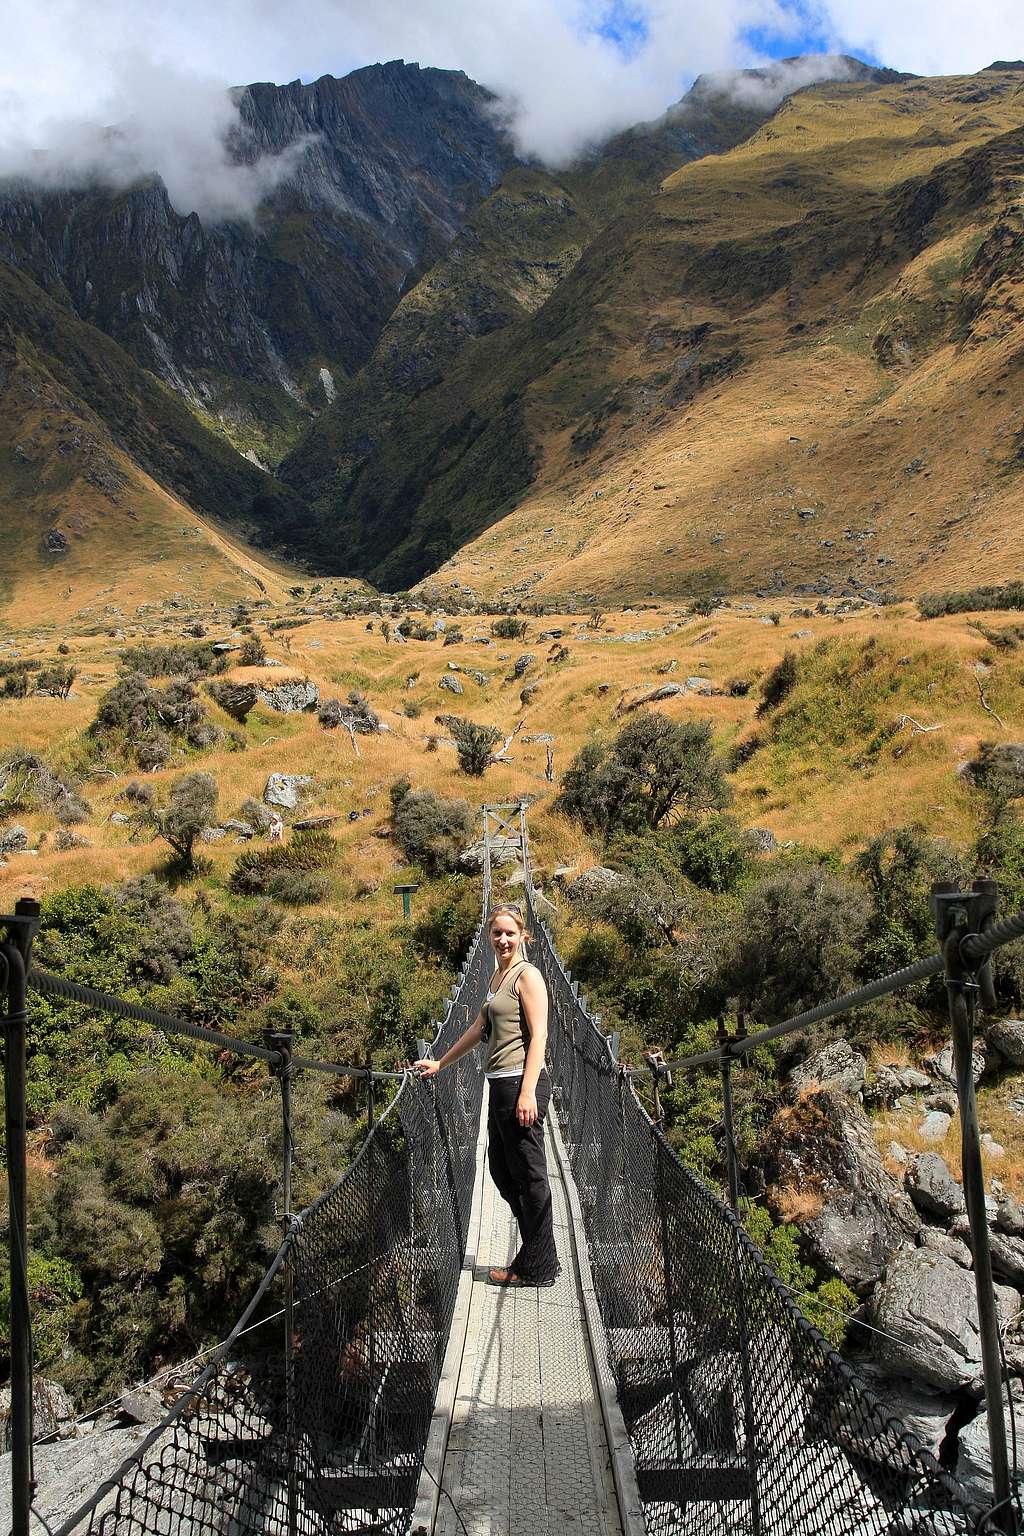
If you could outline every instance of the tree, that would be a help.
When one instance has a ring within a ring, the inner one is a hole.
[[[501,738],[501,733],[496,727],[482,725],[462,717],[456,717],[452,720],[451,727],[461,770],[469,776],[482,776],[493,761],[493,749]]]
[[[656,828],[681,809],[690,815],[727,805],[731,797],[722,760],[714,754],[710,721],[673,722],[650,710],[639,712],[618,734],[610,748],[602,742],[589,742],[575,758],[562,781],[557,807],[590,829],[607,835],[615,830],[636,831]]]
[[[136,829],[150,828],[169,844],[184,873],[191,874],[195,869],[194,845],[204,829],[215,822],[218,802],[218,787],[212,775],[201,771],[181,776],[173,782],[166,807],[142,806],[132,820]]]

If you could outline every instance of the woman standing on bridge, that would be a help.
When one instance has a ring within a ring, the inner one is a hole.
[[[413,1069],[425,1078],[452,1064],[484,1040],[488,1046],[484,1072],[488,1082],[488,1167],[499,1193],[510,1206],[518,1223],[522,1244],[508,1268],[490,1268],[489,1281],[502,1286],[552,1286],[560,1270],[554,1243],[551,1199],[544,1148],[543,1124],[550,1097],[550,1083],[544,1062],[547,1033],[548,999],[544,978],[522,953],[527,936],[521,908],[510,903],[493,908],[486,928],[497,959],[486,1000],[473,1023],[439,1060],[419,1059]]]

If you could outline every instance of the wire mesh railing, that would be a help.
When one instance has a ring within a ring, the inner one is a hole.
[[[718,1536],[727,1531],[784,1536],[941,1536],[975,1530],[984,1517],[928,1451],[903,1428],[802,1314],[729,1208],[684,1166],[647,1113],[563,966],[550,933],[532,912],[531,927],[538,939],[530,954],[546,978],[550,1002],[549,1048],[559,1114],[579,1195],[608,1356],[632,1448],[647,1530],[654,1536]]]
[[[172,1536],[259,1532],[263,1536],[318,1536],[346,1532],[402,1533],[408,1528],[455,1301],[468,1229],[483,1078],[471,1055],[428,1085],[408,1075],[340,1181],[292,1220],[280,1249],[246,1312],[202,1373],[113,1477],[60,1526],[56,1536]],[[490,971],[489,947],[481,924],[433,1047],[439,1055],[460,1035],[479,1008]],[[285,1332],[247,1328],[261,1304],[284,1288],[290,1325]]]

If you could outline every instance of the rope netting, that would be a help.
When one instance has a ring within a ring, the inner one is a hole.
[[[407,1077],[341,1180],[297,1217],[246,1312],[205,1370],[121,1468],[57,1533],[103,1536],[222,1536],[258,1531],[263,1536],[312,1536],[348,1532],[404,1533],[408,1528],[452,1317],[468,1231],[483,1080],[477,1058],[471,1054],[428,1083]],[[433,1049],[440,1056],[471,1022],[484,996],[493,958],[481,925]],[[280,1317],[255,1330],[252,1321],[284,1304],[293,1320],[283,1339]]]
[[[941,1536],[975,1530],[982,1513],[911,1434],[902,1427],[801,1313],[730,1210],[680,1162],[614,1060],[563,966],[549,932],[533,912],[531,957],[546,977],[551,1005],[549,1048],[558,1110],[580,1198],[590,1261],[612,1371],[632,1448],[647,1531],[653,1536],[717,1536],[728,1531],[783,1536]]]

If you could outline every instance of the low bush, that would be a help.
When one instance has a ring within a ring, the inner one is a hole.
[[[795,685],[798,677],[798,660],[795,652],[787,651],[766,677],[761,686],[761,699],[757,712],[760,717],[776,708],[788,697]]]
[[[445,646],[452,645],[463,642],[465,638],[463,631],[457,628],[449,628],[444,632],[443,645]]]
[[[85,823],[92,813],[91,805],[81,797],[76,785],[70,778],[54,770],[38,755],[18,747],[0,756],[0,817],[40,810],[52,812],[62,826]]]
[[[481,724],[462,717],[456,717],[452,719],[451,727],[461,771],[470,776],[482,776],[493,761],[493,749],[501,739],[501,733],[497,727]]]
[[[676,833],[682,871],[696,885],[719,894],[735,890],[741,884],[751,867],[750,849],[737,822],[731,817],[716,815],[696,823],[680,827]]]
[[[490,627],[492,636],[496,638],[508,640],[525,638],[528,632],[528,622],[512,615],[506,615],[492,622]]]
[[[136,801],[138,807],[132,818],[133,831],[137,836],[147,831],[161,837],[171,848],[176,863],[185,874],[192,874],[196,867],[194,848],[203,831],[216,822],[218,795],[217,783],[211,774],[194,771],[173,781],[166,807],[158,807],[155,801]]]
[[[917,606],[923,618],[935,618],[943,615],[976,611],[1024,610],[1024,581],[1016,581],[1003,585],[979,586],[974,588],[922,594],[917,600]]]
[[[713,751],[710,721],[690,720],[676,723],[651,710],[639,711],[610,745],[599,741],[588,743],[572,762],[562,781],[556,807],[590,830],[608,835],[618,830],[637,831],[656,828],[680,809],[691,815],[702,810],[723,807],[731,798],[723,761]]]
[[[295,834],[290,842],[261,849],[246,850],[237,859],[229,880],[230,888],[238,894],[266,896],[290,905],[305,905],[321,901],[330,890],[330,880],[323,872],[331,868],[337,860],[338,844],[325,828],[312,828]]]
[[[225,671],[230,664],[230,655],[215,650],[212,642],[190,645],[183,642],[176,642],[166,645],[126,647],[120,654],[119,665],[123,672],[151,679],[162,677],[183,677],[191,681]]]
[[[440,874],[454,870],[460,853],[472,835],[475,820],[466,800],[444,799],[429,789],[413,790],[407,777],[396,781],[391,787],[392,817],[392,835],[408,861],[420,864],[429,874]]]
[[[162,688],[151,688],[142,673],[124,675],[102,698],[88,733],[92,741],[106,751],[130,760],[148,770],[166,765],[177,742],[197,750],[209,747],[217,738],[217,730],[207,718],[203,704],[191,682],[182,677],[174,678]]]
[[[77,674],[77,669],[72,666],[56,664],[40,671],[37,678],[36,685],[39,690],[62,700],[68,697]]]

